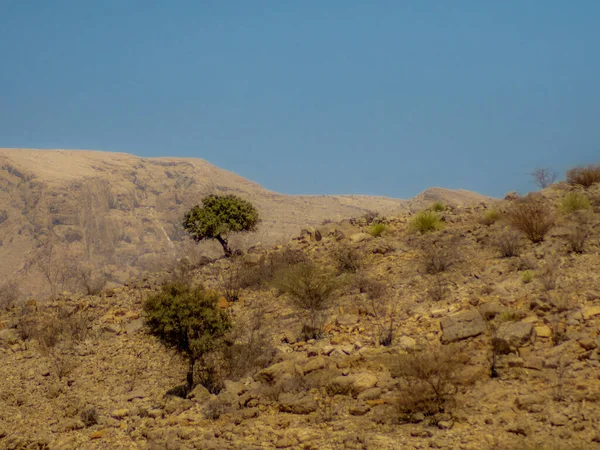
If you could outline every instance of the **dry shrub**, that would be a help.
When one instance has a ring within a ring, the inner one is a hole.
[[[83,409],[80,414],[81,421],[82,421],[85,427],[89,427],[97,424],[98,422],[98,411],[93,407],[89,407],[84,409]]]
[[[525,198],[515,200],[508,211],[506,216],[509,224],[514,228],[523,233],[533,243],[538,243],[543,241],[546,235],[554,225],[554,219],[552,211],[547,202],[542,197],[538,196],[529,195]]]
[[[405,355],[400,355],[394,367],[393,375],[400,379],[400,384],[396,406],[400,421],[412,421],[416,413],[429,416],[446,411],[454,404],[454,398],[461,380],[460,375],[468,361],[467,355],[456,346],[432,346],[422,350],[412,351]]]
[[[367,225],[370,225],[380,220],[379,213],[372,211],[367,211],[362,217],[365,221]]]
[[[367,294],[369,313],[373,316],[377,335],[377,339],[380,345],[386,346],[390,346],[401,324],[400,316],[401,308],[400,301],[394,296],[389,295],[387,287],[384,283],[374,280],[364,281],[364,290]]]
[[[363,266],[363,254],[361,251],[347,243],[340,243],[331,249],[331,255],[337,268],[341,272],[355,273]]]
[[[105,288],[107,281],[107,276],[103,271],[95,270],[89,265],[82,265],[77,268],[76,277],[79,279],[79,283],[84,293],[88,295],[97,295]]]
[[[557,178],[557,173],[546,168],[536,168],[531,174],[532,177],[537,186],[543,189],[549,186],[555,182]]]
[[[431,282],[430,280],[428,291],[427,291],[429,298],[435,302],[438,302],[446,298],[450,291],[448,287],[449,283],[442,275],[438,273],[432,277]]]
[[[557,259],[553,259],[548,261],[541,267],[539,271],[538,278],[541,284],[543,289],[546,291],[552,290],[556,288],[559,269],[560,264]]]
[[[236,256],[232,256],[229,261],[229,265],[224,268],[218,268],[212,265],[211,269],[219,287],[220,292],[228,302],[234,302],[239,300],[242,287],[243,265],[242,259]]]
[[[12,281],[6,281],[0,285],[0,311],[7,310],[16,305],[17,302],[20,296],[20,292],[16,282]]]
[[[387,292],[387,288],[386,284],[380,281],[373,279],[369,277],[364,274],[358,274],[355,280],[356,286],[360,293],[366,293],[369,299],[379,299],[383,297]]]
[[[206,419],[211,420],[218,420],[222,415],[227,413],[231,411],[232,409],[231,405],[227,402],[220,398],[216,398],[210,400],[207,402],[203,412]]]
[[[274,281],[280,273],[302,262],[306,261],[306,255],[300,250],[295,250],[288,247],[262,256],[258,262],[252,262],[247,259],[241,260],[240,267],[240,286],[243,288],[254,288],[263,287]]]
[[[501,256],[506,258],[511,257],[519,256],[522,250],[523,245],[522,244],[520,234],[514,231],[510,230],[503,230],[498,236],[495,242]]]
[[[591,186],[595,183],[600,182],[600,164],[591,164],[586,166],[579,166],[571,169],[567,171],[566,176],[567,182],[573,185],[580,185],[587,188]]]
[[[422,247],[422,253],[421,257],[425,272],[429,274],[437,274],[445,271],[458,262],[458,241],[452,238],[451,240],[444,242],[433,240],[425,242]]]
[[[312,261],[307,261],[291,267],[282,273],[276,284],[279,289],[290,298],[291,304],[302,313],[305,315],[304,330],[309,331],[314,334],[311,338],[321,338],[320,333],[323,323],[322,313],[331,306],[333,299],[333,293],[338,287],[335,278],[326,270]]]
[[[528,256],[520,257],[516,262],[515,260],[514,266],[515,270],[519,271],[536,270],[538,267],[537,260],[533,256],[529,255]]]
[[[563,236],[567,243],[568,251],[575,253],[583,253],[585,248],[586,243],[591,234],[592,228],[589,218],[589,216],[582,214],[575,214],[573,222],[568,226],[567,231]]]

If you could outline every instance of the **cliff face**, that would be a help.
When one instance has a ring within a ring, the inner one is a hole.
[[[105,272],[113,281],[121,282],[142,272],[162,268],[170,261],[183,256],[197,256],[201,252],[217,255],[219,248],[212,243],[197,247],[188,240],[180,224],[184,212],[199,202],[204,195],[230,193],[238,195],[254,203],[260,211],[263,221],[257,233],[234,239],[234,244],[242,247],[260,242],[267,246],[284,240],[304,227],[320,224],[324,219],[337,220],[358,216],[369,210],[390,214],[419,205],[428,199],[422,195],[414,201],[368,196],[293,196],[277,194],[235,174],[218,168],[201,159],[181,158],[142,158],[127,154],[91,151],[11,149],[0,149],[0,278],[16,280],[26,293],[46,293],[53,282],[56,289],[65,288],[73,280],[62,280],[85,268],[89,272]],[[486,197],[464,191],[436,190],[436,198],[444,199],[445,194],[453,204],[478,202]]]

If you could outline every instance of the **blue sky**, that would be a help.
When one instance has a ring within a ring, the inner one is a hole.
[[[0,0],[0,147],[70,148],[121,151],[143,156],[197,156],[279,192],[295,194],[356,193],[408,198],[431,186],[467,189],[498,197],[511,190],[525,192],[534,188],[527,174],[535,167],[548,166],[562,173],[570,166],[600,161],[600,1],[532,0],[296,1],[105,0],[95,1]]]

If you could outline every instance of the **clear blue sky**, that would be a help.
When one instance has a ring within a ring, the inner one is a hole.
[[[463,188],[499,197],[511,189],[525,192],[534,188],[527,174],[537,166],[549,166],[561,172],[573,165],[600,161],[600,0],[522,0],[304,1],[0,0],[0,147],[75,148],[120,151],[145,156],[197,156],[279,192],[297,194],[364,193],[406,198],[432,186]]]

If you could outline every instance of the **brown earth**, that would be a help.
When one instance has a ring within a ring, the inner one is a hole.
[[[233,287],[239,295],[237,302],[220,302],[234,320],[233,342],[240,347],[257,350],[255,361],[222,382],[222,390],[211,393],[200,386],[185,398],[164,394],[185,379],[186,363],[144,332],[141,305],[170,274],[155,275],[93,296],[65,295],[47,303],[28,302],[0,312],[0,447],[12,449],[22,448],[256,449],[284,448],[295,449],[600,449],[600,212],[600,183],[586,190],[557,183],[542,193],[557,221],[542,243],[534,244],[518,234],[518,256],[502,257],[498,241],[505,242],[510,228],[503,212],[515,206],[514,200],[456,207],[439,212],[444,228],[423,234],[409,230],[415,215],[405,211],[389,215],[383,235],[375,237],[364,219],[329,224],[302,232],[278,248],[255,249],[241,259],[215,261],[201,267],[187,267],[180,275],[230,295]],[[324,312],[324,336],[316,341],[300,338],[304,316],[264,278],[265,261],[289,261],[297,251],[319,264],[339,286],[330,308]],[[590,199],[594,209],[573,215],[559,212],[558,204],[568,191],[581,192]],[[573,253],[568,246],[576,226],[582,226],[588,236],[581,253]],[[59,339],[54,342],[51,324],[61,324]],[[391,329],[391,343],[382,346],[379,338]],[[436,402],[433,389],[439,388],[444,400]],[[492,207],[501,215],[490,220]]]
[[[439,188],[431,189],[410,200],[354,195],[326,196],[289,196],[269,191],[235,174],[218,168],[201,159],[183,158],[142,158],[126,154],[95,151],[0,149],[0,279],[17,280],[25,292],[39,295],[73,288],[84,274],[78,273],[87,269],[87,278],[107,277],[111,282],[122,283],[145,272],[160,270],[177,259],[188,256],[195,260],[202,255],[219,256],[220,248],[214,242],[197,247],[186,236],[180,224],[183,214],[209,193],[234,193],[257,205],[263,220],[258,233],[233,238],[233,244],[241,249],[261,242],[265,247],[285,241],[302,228],[319,225],[325,220],[339,221],[346,218],[358,217],[370,209],[386,215],[421,207],[436,198],[453,205],[471,204],[490,199],[484,196],[466,191],[453,191]]]

